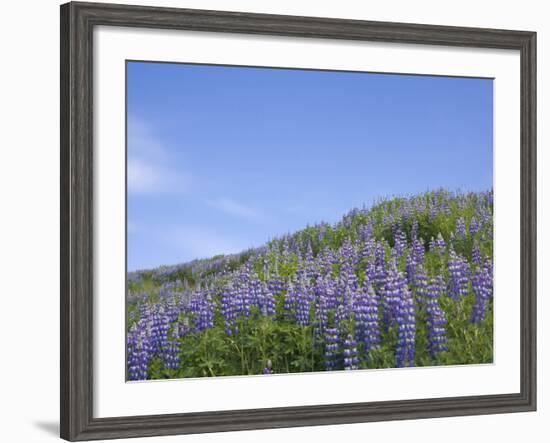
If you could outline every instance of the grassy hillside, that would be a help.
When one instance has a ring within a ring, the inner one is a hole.
[[[189,377],[280,373],[330,370],[483,363],[491,363],[493,342],[492,305],[493,203],[492,192],[461,194],[440,190],[409,198],[383,200],[369,209],[353,209],[336,225],[319,224],[268,242],[265,246],[233,255],[215,257],[179,265],[135,272],[128,274],[128,380]]]

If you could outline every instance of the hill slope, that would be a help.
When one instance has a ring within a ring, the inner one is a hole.
[[[320,224],[270,241],[267,245],[237,254],[128,274],[128,380],[230,375],[457,364],[487,363],[492,361],[492,297],[493,203],[492,192],[461,194],[440,190],[413,197],[383,200],[369,209],[353,209],[336,225]]]

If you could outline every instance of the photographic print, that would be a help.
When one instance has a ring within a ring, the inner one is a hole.
[[[268,376],[296,373],[481,364],[493,363],[493,79],[380,73],[126,61],[127,211],[126,377],[127,381],[224,376]]]

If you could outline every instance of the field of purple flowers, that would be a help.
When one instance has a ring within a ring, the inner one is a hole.
[[[353,209],[335,225],[319,224],[273,240],[264,246],[233,255],[220,256],[179,265],[129,273],[127,303],[127,380],[323,371],[422,366],[491,363],[493,356],[493,192],[457,194],[440,190],[409,198],[398,198],[381,201],[369,209]]]

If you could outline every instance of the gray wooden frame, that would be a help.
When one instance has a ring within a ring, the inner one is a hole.
[[[469,28],[288,16],[88,3],[69,3],[61,6],[61,259],[61,345],[61,437],[69,441],[302,426],[528,411],[536,410],[536,32]],[[93,321],[93,228],[92,60],[93,28],[99,25],[243,33],[287,36],[506,49],[518,50],[521,58],[521,145],[518,154],[521,164],[521,286],[519,297],[521,301],[521,393],[511,394],[343,404],[161,415],[100,418],[93,418]]]

